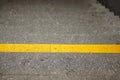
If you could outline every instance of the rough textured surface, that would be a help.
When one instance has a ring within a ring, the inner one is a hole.
[[[94,0],[1,0],[0,3],[0,43],[120,43],[120,19],[108,10],[106,9]],[[0,53],[0,80],[119,80],[120,78],[120,55],[118,54],[81,54],[53,54],[45,53],[47,54],[33,53],[18,54],[16,53]]]
[[[0,56],[0,68],[1,80],[42,80],[40,79],[45,80],[83,80],[119,80],[120,78],[120,56],[116,54],[112,55],[106,54],[107,55],[98,54],[100,55],[94,54],[51,54],[39,54],[35,53],[21,54],[15,54],[11,53],[7,54],[1,53]]]
[[[4,4],[0,6],[0,43],[120,43],[120,18],[116,17],[106,9],[99,4],[97,4],[95,0],[35,0],[37,1],[31,0],[9,0],[9,2],[5,2],[5,0],[3,0]]]
[[[105,7],[109,8],[110,11],[114,12],[114,14],[120,16],[120,8],[119,10],[120,4],[120,0],[97,0],[105,6]]]

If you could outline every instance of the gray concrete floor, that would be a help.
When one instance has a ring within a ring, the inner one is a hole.
[[[0,3],[0,43],[113,43],[117,44],[120,43],[120,19],[107,9],[98,3],[94,0],[7,0],[1,0]],[[93,53],[87,54],[56,54],[58,53],[54,54],[45,53],[47,54],[37,53],[25,53],[21,54],[17,53],[0,53],[0,80],[119,80],[120,78],[120,55],[118,54],[91,54]]]

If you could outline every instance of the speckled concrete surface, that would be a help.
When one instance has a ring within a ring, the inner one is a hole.
[[[0,3],[0,43],[120,43],[120,19],[107,9],[104,8],[104,7],[94,0],[1,0]],[[47,54],[35,53],[27,53],[23,54],[11,53],[0,53],[0,80],[119,80],[120,78],[120,55],[118,54],[82,54],[53,54],[45,53]]]
[[[51,54],[39,54],[35,53],[21,54],[15,54],[11,53],[7,54],[2,53],[4,54],[0,54],[0,74],[1,74],[0,78],[1,78],[0,80],[62,80],[97,80],[119,80],[120,78],[120,57],[119,55],[111,54],[113,55],[105,54],[107,55],[98,54],[100,55],[94,54]]]
[[[120,26],[119,28],[120,22],[120,18],[116,17],[106,9],[99,4],[96,3],[95,0],[46,0],[35,0],[37,1],[29,0],[9,0],[9,2],[3,3],[5,4],[0,7],[0,35],[1,33],[0,37],[0,43],[120,43],[120,36],[119,38],[120,32]]]

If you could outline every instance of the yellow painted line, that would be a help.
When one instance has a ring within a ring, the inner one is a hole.
[[[73,52],[78,53],[120,53],[120,44],[0,44],[0,52],[43,52],[48,53],[46,52],[54,53],[56,52],[61,53],[65,53],[65,52],[69,53]]]

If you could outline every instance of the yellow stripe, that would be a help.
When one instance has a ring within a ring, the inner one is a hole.
[[[0,44],[0,52],[48,52],[52,53],[57,52],[62,53],[66,52],[69,53],[73,52],[78,53],[84,52],[82,53],[120,53],[120,45],[118,44],[119,45],[113,44]]]

